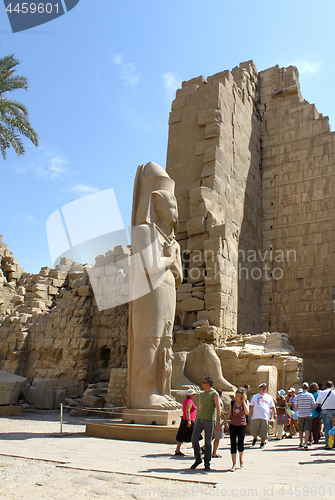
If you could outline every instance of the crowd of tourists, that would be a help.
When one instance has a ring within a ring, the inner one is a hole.
[[[237,389],[226,413],[221,397],[223,391],[214,389],[214,381],[212,377],[206,375],[202,381],[202,391],[200,395],[200,403],[198,409],[194,402],[196,391],[190,387],[183,404],[183,414],[176,438],[177,444],[175,455],[184,455],[181,449],[182,442],[192,443],[195,460],[190,469],[195,469],[204,461],[205,471],[209,471],[211,459],[221,457],[218,453],[219,442],[224,435],[225,430],[229,433],[232,464],[230,471],[234,472],[237,467],[237,453],[238,451],[239,467],[243,468],[244,443],[248,424],[250,433],[253,438],[251,445],[254,447],[260,437],[260,448],[264,448],[269,438],[269,429],[271,418],[274,422],[274,439],[279,440],[286,438],[290,439],[298,434],[299,440],[299,448],[307,451],[312,444],[318,444],[322,436],[325,440],[324,449],[330,450],[334,441],[335,431],[335,389],[332,381],[328,381],[324,390],[315,381],[310,385],[305,381],[297,392],[293,386],[286,391],[280,388],[275,398],[267,392],[267,383],[259,383],[258,392],[248,402],[248,394],[251,388],[248,384]],[[204,445],[200,448],[200,442],[204,438]],[[204,456],[202,461],[202,452]]]

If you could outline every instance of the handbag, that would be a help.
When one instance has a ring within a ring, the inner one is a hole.
[[[321,404],[317,404],[315,408],[315,411],[319,414],[321,413],[323,404],[324,404],[326,400],[330,395],[332,391],[332,389],[331,389],[324,400]]]

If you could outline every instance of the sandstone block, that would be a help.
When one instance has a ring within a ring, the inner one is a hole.
[[[193,219],[189,219],[187,222],[187,229],[188,235],[193,236],[191,235],[201,234],[205,232],[206,230],[206,222],[204,217],[197,217]]]
[[[83,405],[93,408],[99,408],[103,407],[105,402],[104,398],[98,396],[94,396],[90,395],[92,396],[84,396],[81,401]]]
[[[128,256],[132,253],[131,252],[130,250],[127,246],[121,245],[119,245],[114,248],[114,253],[116,257],[121,255]]]
[[[20,393],[24,387],[27,383],[27,378],[23,377],[6,372],[7,371],[0,370],[0,405],[10,405],[16,403]]]
[[[196,298],[190,298],[184,300],[180,303],[179,308],[183,311],[191,312],[192,311],[199,311],[203,309],[204,309],[204,301]]]
[[[64,257],[62,257],[60,261],[60,265],[69,266],[73,263],[73,259]]]
[[[82,285],[84,286],[80,286],[78,290],[78,295],[81,296],[92,296],[93,294],[90,286],[88,285]]]
[[[223,135],[223,126],[219,123],[210,123],[205,126],[205,135],[206,139],[211,139],[209,138],[217,137],[221,135]]]
[[[193,287],[192,283],[182,283],[177,289],[177,294],[178,292],[183,293],[189,292],[191,291]]]
[[[181,301],[187,299],[192,298],[192,294],[187,292],[184,293],[182,292],[177,291],[177,292],[176,296],[178,301]]]
[[[226,295],[220,292],[215,292],[217,293],[207,293],[204,295],[205,305],[206,309],[210,310],[211,309],[223,309],[226,303],[227,303],[227,299]]]
[[[38,409],[54,409],[54,379],[39,379],[37,378],[33,380],[31,387],[31,396],[29,396],[31,400],[33,405]]]

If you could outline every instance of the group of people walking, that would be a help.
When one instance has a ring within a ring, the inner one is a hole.
[[[258,393],[254,395],[249,404],[247,396],[251,386],[246,385],[237,389],[234,398],[230,403],[228,412],[224,415],[221,397],[222,391],[216,391],[213,387],[214,381],[212,377],[206,375],[202,381],[202,389],[199,408],[194,404],[195,390],[189,389],[183,405],[183,414],[180,426],[176,437],[177,443],[175,455],[184,455],[181,450],[181,443],[186,442],[192,442],[195,460],[190,469],[195,469],[202,463],[201,452],[203,452],[205,471],[210,471],[211,457],[220,457],[217,452],[219,441],[223,436],[223,429],[227,428],[227,424],[229,420],[230,449],[232,461],[231,472],[235,471],[237,467],[237,451],[239,460],[239,467],[243,468],[244,443],[248,422],[250,426],[250,432],[253,438],[252,447],[260,437],[260,448],[264,447],[268,439],[269,425],[272,416],[275,422],[275,431],[276,439],[291,438],[298,432],[299,436],[299,448],[307,450],[312,441],[318,444],[321,433],[321,425],[324,425],[325,449],[330,449],[328,443],[329,433],[335,425],[335,391],[333,383],[328,381],[326,390],[320,391],[318,384],[314,383],[310,387],[306,381],[296,395],[293,387],[289,388],[286,394],[284,389],[279,390],[276,399],[267,393],[267,387],[266,383],[259,384]],[[200,441],[204,434],[204,445],[200,448]],[[211,442],[214,441],[213,452]]]

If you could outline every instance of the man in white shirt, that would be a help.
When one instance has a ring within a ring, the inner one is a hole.
[[[306,381],[302,385],[302,391],[298,393],[295,399],[294,403],[298,410],[298,414],[299,434],[300,441],[299,448],[303,448],[304,450],[308,450],[308,442],[311,430],[312,430],[312,411],[315,406],[315,401],[313,395],[308,391],[309,385]],[[305,431],[305,445],[303,445],[303,435]]]
[[[326,389],[320,392],[317,398],[316,403],[322,405],[321,417],[324,424],[325,444],[325,449],[330,449],[328,444],[329,432],[332,427],[333,427],[335,418],[335,393],[334,386],[332,381],[328,381],[326,385]]]
[[[261,383],[259,386],[259,393],[253,396],[249,405],[251,413],[252,413],[250,425],[250,431],[253,437],[252,445],[254,446],[257,440],[258,434],[261,438],[260,448],[263,448],[268,435],[269,423],[271,417],[271,413],[273,413],[273,417],[277,418],[275,406],[273,399],[267,392],[267,388],[266,383]]]

